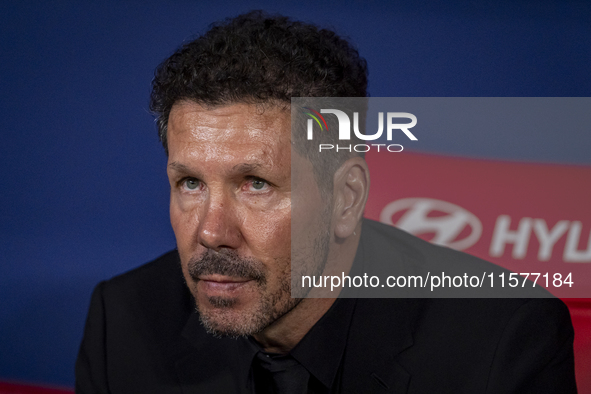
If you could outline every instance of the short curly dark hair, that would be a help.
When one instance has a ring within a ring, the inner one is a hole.
[[[167,127],[169,114],[174,104],[182,100],[190,100],[200,104],[213,106],[234,103],[246,103],[259,104],[270,103],[283,104],[289,109],[291,97],[367,97],[367,63],[352,45],[332,31],[281,16],[273,16],[261,11],[253,11],[212,25],[210,30],[196,39],[183,45],[171,56],[157,67],[152,85],[150,109],[155,114],[160,138],[167,153]]]
[[[189,100],[205,106],[214,106],[240,103],[277,106],[286,110],[290,109],[291,97],[367,97],[367,63],[352,45],[332,31],[281,16],[273,16],[261,11],[253,11],[215,24],[203,35],[181,46],[176,52],[157,67],[152,85],[150,108],[155,115],[160,139],[168,156],[167,129],[170,111],[176,102]],[[321,193],[327,199],[332,195],[334,173],[344,161],[354,155],[363,156],[363,153],[326,151],[318,153],[318,143],[334,143],[335,135],[321,132],[314,143],[304,138],[305,133],[292,133],[292,142],[297,152],[312,162],[315,177]],[[328,124],[336,130],[335,119],[327,119]],[[364,108],[360,111],[360,120],[364,124],[365,112]],[[292,125],[297,120],[292,114]]]

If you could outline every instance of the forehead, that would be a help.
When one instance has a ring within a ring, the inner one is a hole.
[[[263,107],[251,104],[234,104],[210,108],[191,102],[184,101],[174,105],[169,116],[167,141],[168,139],[169,160],[175,160],[178,156],[191,157],[204,161],[212,159],[219,161],[232,161],[236,159],[245,159],[269,161],[276,161],[280,158],[289,160],[289,156],[284,157],[290,149],[290,112],[276,107]]]

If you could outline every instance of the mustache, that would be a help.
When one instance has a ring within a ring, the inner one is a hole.
[[[236,252],[232,251],[217,252],[210,249],[201,256],[190,260],[188,264],[188,272],[193,280],[198,281],[200,276],[217,274],[237,278],[242,278],[256,281],[260,284],[266,284],[266,279],[263,263],[253,258],[241,258]]]

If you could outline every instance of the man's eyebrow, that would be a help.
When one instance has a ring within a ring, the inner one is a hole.
[[[262,165],[257,163],[240,163],[231,168],[227,173],[234,175],[242,175],[254,172],[262,167]],[[176,162],[172,162],[167,165],[171,169],[178,172],[189,173],[194,172],[191,168],[181,163]]]
[[[176,162],[172,162],[168,164],[168,167],[178,172],[191,172],[190,168],[187,166],[183,164]]]
[[[235,165],[230,172],[233,174],[241,175],[253,172],[263,166],[259,165],[261,164],[253,163],[243,163]]]

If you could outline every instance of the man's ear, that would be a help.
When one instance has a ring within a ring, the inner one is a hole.
[[[352,235],[360,221],[363,215],[368,194],[370,181],[368,168],[364,159],[360,157],[354,157],[344,162],[336,172],[334,178],[334,200],[333,219],[335,235],[338,238],[346,238]]]

